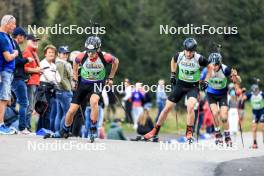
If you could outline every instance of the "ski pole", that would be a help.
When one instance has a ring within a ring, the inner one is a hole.
[[[177,110],[176,108],[178,107],[175,107],[175,111],[176,123],[176,132],[177,130],[176,134],[179,135],[178,119]]]
[[[117,96],[113,90],[113,93],[118,102],[124,111],[127,116],[129,117],[129,113],[127,112],[125,108],[122,104],[120,100]]]
[[[240,120],[241,118],[239,112],[239,107],[237,107],[237,111],[239,119],[238,123],[239,122],[240,133],[241,139],[241,141],[244,149],[244,144],[243,135],[242,126]],[[238,104],[238,106],[239,106],[239,105]]]

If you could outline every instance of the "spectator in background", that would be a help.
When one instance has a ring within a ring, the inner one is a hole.
[[[114,120],[111,124],[110,128],[107,134],[107,139],[118,140],[126,140],[126,136],[125,138],[121,125],[121,120],[119,119],[114,119]]]
[[[211,111],[209,105],[208,101],[206,101],[203,107],[204,115],[204,119],[203,123],[205,124],[206,128],[206,133],[210,134],[214,133],[213,116]]]
[[[28,35],[27,38],[27,44],[25,49],[23,53],[23,57],[24,59],[33,60],[32,62],[29,62],[24,65],[25,72],[26,72],[28,76],[27,85],[27,93],[29,105],[27,109],[27,116],[26,118],[28,130],[31,131],[31,122],[32,114],[34,109],[35,101],[35,96],[37,88],[40,84],[40,75],[42,72],[40,68],[40,63],[39,58],[37,53],[38,45],[38,41],[41,39],[34,35]]]
[[[253,144],[251,148],[256,149],[258,148],[257,139],[257,132],[259,124],[262,132],[262,139],[264,143],[264,92],[260,90],[259,85],[258,87],[258,82],[257,80],[257,84],[253,84],[251,87],[251,91],[246,93],[244,97],[243,96],[244,101],[249,100],[251,103],[253,116],[252,123],[252,124]]]
[[[158,109],[158,113],[155,119],[155,122],[157,122],[159,116],[165,105],[167,98],[167,96],[165,90],[165,81],[161,79],[161,80],[158,81],[158,85],[156,93],[156,104]]]
[[[0,93],[1,91],[0,98],[0,134],[14,134],[16,130],[13,130],[7,127],[4,123],[4,116],[6,108],[8,104],[11,100],[11,84],[13,80],[13,73],[15,69],[15,59],[18,55],[18,51],[15,49],[15,45],[10,35],[16,27],[16,19],[11,15],[6,15],[1,19],[0,36]]]
[[[145,109],[149,109],[150,110],[152,106],[151,98],[150,94],[148,90],[142,90],[142,94],[144,94],[143,105],[143,106]]]
[[[152,130],[154,126],[153,123],[153,122],[150,116],[149,111],[151,109],[145,108],[144,107],[144,111],[140,116],[138,122],[137,133],[140,135],[144,135]]]
[[[204,115],[203,108],[203,107],[205,103],[205,94],[204,92],[200,92],[200,94],[197,110],[195,110],[195,115],[194,128],[194,132],[197,132],[198,136],[200,135],[200,130],[202,126],[203,122]],[[196,129],[196,125],[197,123],[197,127]]]
[[[236,95],[235,89],[233,89],[229,91],[230,99],[229,97],[228,105],[229,109],[228,112],[229,128],[230,133],[236,135],[236,134],[238,131],[239,114],[238,113],[238,103]]]
[[[28,75],[25,73],[24,66],[27,62],[32,62],[33,60],[31,57],[24,59],[20,48],[19,45],[24,43],[25,39],[27,35],[23,28],[19,27],[18,27],[14,30],[13,34],[14,42],[19,54],[18,55],[15,60],[15,66],[14,79],[12,83],[12,90],[13,90],[15,94],[17,99],[17,103],[19,104],[19,124],[18,129],[21,133],[22,134],[26,134],[24,135],[30,134],[29,128],[30,128],[26,118],[28,105],[29,105],[28,100],[26,80],[28,80]]]
[[[243,97],[246,95],[246,88],[242,88],[239,93],[238,98],[238,105],[239,115],[239,119],[242,127],[242,124],[245,118],[245,101]]]
[[[127,78],[125,78],[124,81],[125,91],[125,95],[122,100],[123,100],[124,104],[125,104],[126,114],[126,119],[125,117],[127,123],[133,124],[132,111],[132,98],[131,100],[132,93],[133,89],[132,91],[132,86],[130,80]]]
[[[63,124],[64,120],[65,117],[68,110],[69,109],[73,94],[71,90],[72,90],[72,86],[71,84],[73,77],[73,73],[72,69],[71,64],[67,62],[69,55],[70,51],[68,47],[69,46],[61,46],[58,51],[59,55],[58,59],[56,61],[56,67],[59,74],[61,78],[61,81],[62,82],[58,83],[58,90],[56,91],[57,105],[57,111],[55,120],[54,129],[55,131],[59,131]]]
[[[55,96],[55,90],[56,90],[58,86],[57,86],[61,81],[61,79],[54,62],[56,58],[57,50],[55,46],[51,45],[47,45],[44,49],[45,58],[40,62],[40,68],[42,69],[42,73],[40,77],[40,90],[43,90],[45,93],[45,97],[48,103],[48,107],[44,113],[40,115],[40,117],[38,121],[37,130],[37,131],[43,128],[54,130],[54,122],[55,116],[52,112],[57,111],[55,110],[56,106],[54,106]]]
[[[138,119],[140,115],[143,111],[143,107],[144,95],[142,89],[142,83],[136,83],[135,89],[132,93],[132,115],[134,124],[133,128],[136,129],[137,129],[137,125]]]
[[[116,100],[117,102],[114,92],[114,90],[109,87],[105,87],[108,88],[110,88],[110,90],[105,90],[108,98],[108,102],[107,109],[106,119],[107,121],[111,122],[111,120],[116,118]],[[112,113],[112,118],[111,116]]]

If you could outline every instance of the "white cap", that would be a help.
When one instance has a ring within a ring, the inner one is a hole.
[[[14,16],[10,15],[4,15],[1,20],[1,26],[3,26],[7,24],[12,21],[15,21],[16,20]]]

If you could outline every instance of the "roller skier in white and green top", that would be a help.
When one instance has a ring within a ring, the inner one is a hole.
[[[216,144],[223,145],[223,137],[220,128],[219,117],[220,117],[224,129],[225,141],[226,145],[228,146],[232,146],[232,143],[229,130],[228,115],[228,107],[227,94],[228,90],[227,85],[228,79],[230,79],[235,83],[240,83],[241,81],[240,77],[238,75],[236,70],[234,69],[229,68],[229,67],[222,63],[222,57],[220,53],[211,53],[209,56],[208,60],[210,64],[208,67],[203,70],[201,76],[201,80],[204,80],[207,75],[207,79],[209,76],[208,85],[208,86],[206,90],[206,96],[209,103],[210,109],[213,115],[214,120]]]
[[[148,133],[144,137],[146,141],[152,138],[156,138],[159,132],[161,126],[164,122],[167,117],[169,112],[172,110],[176,103],[177,103],[181,100],[183,96],[187,95],[187,118],[186,137],[189,143],[193,143],[193,132],[194,118],[195,114],[194,111],[194,107],[198,100],[199,92],[199,82],[201,85],[201,87],[206,87],[206,81],[200,82],[200,73],[201,67],[207,67],[208,63],[207,59],[202,56],[196,52],[197,44],[196,40],[193,38],[187,38],[183,43],[184,51],[176,53],[171,60],[171,75],[170,79],[173,86],[173,90],[167,101],[165,106],[159,117],[157,122],[154,128]],[[178,71],[178,74],[175,72]]]

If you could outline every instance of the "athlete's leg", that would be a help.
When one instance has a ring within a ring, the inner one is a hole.
[[[263,142],[264,144],[264,122],[261,122],[260,124],[262,131]]]
[[[189,97],[191,98],[188,98],[187,103],[187,125],[189,126],[193,126],[194,124],[194,119],[195,115],[194,108],[197,102],[197,99],[193,97]]]
[[[264,110],[262,110],[260,114],[260,121],[259,119],[260,125],[262,132],[263,144],[264,142]]]
[[[95,94],[92,94],[90,98],[91,114],[91,121],[92,123],[96,123],[97,121],[98,116],[99,112],[99,108],[98,103],[100,98],[99,95]]]
[[[157,135],[158,135],[161,125],[163,124],[167,117],[169,112],[170,112],[175,105],[175,103],[169,100],[168,101],[167,99],[166,104],[164,108],[160,114],[158,118],[158,120],[154,128],[148,133],[144,135],[144,139],[147,140],[148,140],[156,136]]]
[[[218,105],[214,103],[213,103],[209,105],[210,107],[210,109],[212,113],[214,120],[213,119],[214,125],[216,130],[217,130],[221,129],[218,127],[220,126],[219,121],[219,112]]]
[[[258,123],[253,122],[252,125],[252,129],[253,141],[253,148],[256,148],[254,146],[257,146],[257,127]]]
[[[253,142],[252,148],[255,148],[256,150],[257,146],[257,131],[259,120],[259,114],[258,112],[254,112],[253,110],[253,115],[252,128]]]
[[[176,85],[173,89],[172,93],[171,94],[166,102],[166,104],[164,108],[160,114],[158,118],[158,120],[154,128],[148,133],[144,135],[144,138],[147,140],[152,138],[156,136],[159,132],[161,125],[163,124],[167,117],[169,112],[170,112],[177,102],[179,102],[181,99],[186,93],[180,85]]]
[[[224,130],[229,130],[228,115],[228,107],[226,106],[221,106],[220,111],[220,116]]]
[[[79,105],[77,104],[71,103],[70,106],[69,110],[67,112],[65,119],[65,126],[67,127],[71,126],[71,125],[73,121],[74,116],[77,111],[79,107]]]
[[[228,107],[226,106],[221,106],[220,111],[220,115],[222,123],[224,130],[225,142],[227,145],[228,146],[232,146],[232,141],[230,135],[229,129],[228,114]],[[238,121],[237,122],[238,124]]]
[[[170,101],[171,100],[167,100],[164,108],[160,114],[158,118],[157,125],[161,126],[163,124],[167,117],[169,112],[170,112],[175,105],[175,103]]]
[[[94,94],[91,95],[90,99],[91,113],[90,117],[91,119],[91,123],[89,131],[90,137],[91,142],[93,142],[96,137],[97,139],[98,134],[97,129],[97,121],[99,114],[99,107],[98,103],[100,99],[100,96],[99,95],[94,93]]]

